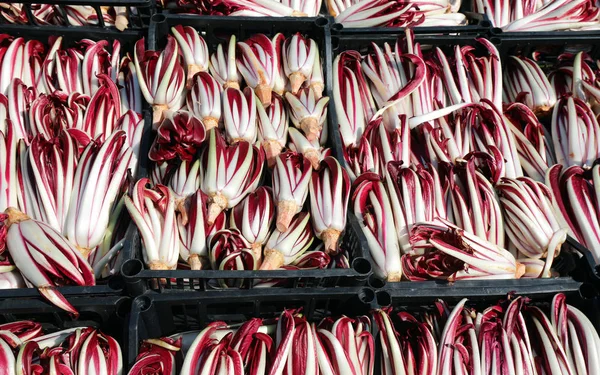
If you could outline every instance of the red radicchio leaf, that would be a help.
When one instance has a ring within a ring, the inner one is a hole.
[[[186,111],[179,111],[171,116],[164,119],[157,131],[157,136],[153,144],[149,153],[149,158],[154,161],[166,161],[178,158],[182,160],[191,161],[207,135],[203,123]]]

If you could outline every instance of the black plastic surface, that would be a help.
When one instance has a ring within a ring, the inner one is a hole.
[[[572,40],[591,37],[600,37],[600,30],[574,30],[552,31],[517,31],[513,32],[509,31],[504,31],[500,28],[493,27],[490,31],[492,36],[496,36],[504,38],[510,38],[526,40],[530,38],[540,38],[555,39],[553,38],[563,39],[563,38]]]
[[[117,39],[121,44],[121,53],[122,57],[128,51],[133,58],[133,50],[136,41],[145,36],[144,30],[126,30],[122,32],[118,32],[102,28],[86,27],[39,26],[33,25],[0,24],[0,33],[8,34],[17,37],[22,37],[26,39],[35,39],[44,43],[48,48],[48,38],[52,36],[61,36],[63,39],[62,43],[63,47],[69,47],[82,39],[101,40],[106,40],[110,42]],[[111,46],[106,48],[112,48]]]
[[[553,62],[561,53],[571,53],[586,52],[592,59],[600,59],[600,32],[557,32],[555,33],[522,33],[505,33],[493,36],[489,39],[497,46],[501,56],[516,55],[530,57],[532,56],[532,52],[537,51],[541,52],[545,61]]]
[[[80,312],[79,318],[75,319],[67,313],[40,298],[34,299],[0,299],[0,324],[22,320],[31,320],[41,323],[45,334],[69,328],[90,326],[101,330],[117,339],[124,350],[125,335],[127,319],[131,308],[131,298],[122,296],[87,296],[85,297],[68,297],[69,302]]]

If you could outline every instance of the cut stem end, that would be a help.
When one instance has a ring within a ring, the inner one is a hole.
[[[129,22],[127,16],[122,14],[118,14],[115,21],[115,26],[119,31],[123,31],[126,29],[127,29]]]
[[[265,255],[264,261],[260,267],[260,270],[275,270],[280,268],[284,263],[284,259],[283,255],[280,251],[273,249],[265,249],[264,253]]]
[[[156,104],[152,106],[153,110],[153,130],[157,130],[163,118],[163,116],[164,112],[169,108],[166,104]]]
[[[259,267],[262,263],[262,255],[263,257],[262,250],[262,244],[257,242],[258,243],[252,243],[251,247],[252,253]]]
[[[206,70],[205,68],[199,65],[195,64],[191,64],[187,66],[187,78],[186,87],[188,90],[192,88],[194,82],[193,80],[196,74],[198,73]]]
[[[320,99],[323,95],[324,88],[324,84],[320,82],[313,82],[315,83],[311,83],[310,87],[314,93],[315,94],[315,98],[316,100]]]
[[[148,264],[148,266],[150,269],[151,270],[168,270],[173,269],[164,263],[159,261],[153,261]]]
[[[306,159],[309,160],[314,170],[319,170],[320,168],[321,157],[320,152],[315,149],[308,149],[310,150],[306,150],[303,154]]]
[[[217,119],[213,117],[204,117],[202,120],[203,123],[207,132],[208,131],[211,129],[219,127],[218,126],[218,119]]]
[[[311,142],[319,138],[322,129],[317,119],[313,117],[306,117],[300,121],[300,127],[306,136],[307,139]]]
[[[255,93],[265,108],[269,106],[271,102],[272,94],[272,89],[269,85],[259,84],[255,89]]]
[[[526,266],[523,264],[519,262],[516,262],[516,268],[515,275],[515,279],[520,279],[526,272]]]
[[[223,89],[232,88],[240,90],[240,86],[239,82],[235,81],[228,81],[224,83],[223,88]]]
[[[291,74],[290,74],[289,78],[292,92],[293,94],[297,94],[302,85],[306,79],[306,77],[300,72],[295,72]]]
[[[341,233],[341,231],[333,229],[327,229],[321,234],[321,238],[324,243],[326,253],[330,255],[335,255],[338,251],[338,243]]]
[[[207,221],[208,225],[212,225],[215,221],[220,213],[227,208],[228,202],[227,198],[220,194],[216,194],[211,197],[208,209],[208,217]]]
[[[274,140],[265,140],[262,144],[265,154],[269,168],[273,168],[276,163],[276,158],[281,152],[283,148],[279,142]]]
[[[279,232],[283,233],[287,231],[292,220],[296,213],[298,209],[298,205],[293,201],[280,201],[277,205],[277,212],[276,227]]]
[[[388,274],[386,280],[388,282],[400,282],[402,277],[402,273],[400,272],[394,272]]]
[[[202,268],[202,263],[199,256],[196,254],[191,254],[188,259],[188,263],[190,266],[191,270],[201,270]]]
[[[3,212],[8,215],[8,219],[7,219],[5,224],[8,229],[12,224],[32,219],[29,216],[17,209],[13,207],[9,207]]]

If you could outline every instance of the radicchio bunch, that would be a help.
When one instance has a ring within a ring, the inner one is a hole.
[[[347,208],[350,195],[350,180],[348,174],[333,157],[328,157],[322,162],[322,166],[319,171],[313,171],[309,190],[310,192],[311,211],[314,229],[317,237],[323,241],[325,245],[325,251],[329,254],[333,254],[338,252],[338,244],[340,236],[346,225]]]
[[[147,102],[153,106],[153,127],[157,128],[163,117],[163,112],[167,110],[176,110],[181,107],[183,99],[182,95],[185,84],[185,73],[179,55],[179,48],[177,43],[173,37],[169,35],[165,49],[161,52],[155,51],[147,51],[145,48],[145,38],[140,39],[135,45],[134,62],[140,88]]]
[[[308,195],[312,169],[309,161],[300,154],[289,151],[279,155],[276,159],[276,163],[272,173],[272,181],[274,202],[277,206],[277,215],[276,226],[280,232],[285,232],[288,228],[294,216],[300,212]]]
[[[249,193],[256,189],[261,177],[264,161],[264,153],[256,147],[245,141],[240,141],[232,145],[227,145],[224,138],[217,129],[212,129],[209,134],[208,145],[202,154],[201,171],[201,190],[209,196],[209,209],[207,223],[213,224],[217,216],[224,210],[235,206]]]
[[[206,72],[200,72],[194,78],[191,88],[188,92],[186,101],[188,109],[193,115],[202,121],[207,130],[217,127],[221,117],[221,97],[222,87],[213,76]]]
[[[353,182],[352,193],[353,210],[368,241],[374,261],[375,272],[378,276],[390,281],[399,281],[402,276],[402,272],[399,243],[396,233],[390,200],[385,186],[377,174],[369,172],[362,175]]]
[[[264,253],[264,260],[260,268],[262,270],[275,270],[284,265],[290,264],[305,252],[309,248],[313,241],[313,232],[310,223],[310,213],[302,212],[293,219],[286,231],[275,230],[269,238],[265,246]]]
[[[189,89],[192,85],[193,80],[196,74],[208,70],[209,53],[207,44],[204,40],[193,27],[177,25],[177,26],[170,28],[181,49],[182,54],[187,65],[187,88]]]
[[[262,255],[262,247],[266,242],[271,232],[272,224],[275,217],[275,205],[272,196],[272,190],[268,187],[262,186],[251,193],[231,210],[230,221],[231,227],[239,230],[243,237],[247,240],[250,245],[256,259],[261,259]]]
[[[522,255],[532,259],[546,258],[544,268],[540,276],[545,277],[549,276],[552,261],[560,253],[560,247],[566,239],[568,228],[564,226],[552,207],[552,193],[544,184],[525,177],[517,179],[510,179],[504,178],[496,187],[500,194],[500,203],[503,209],[506,220],[506,232],[512,243]]]
[[[459,228],[446,220],[439,219],[431,223],[424,223],[414,226],[411,235],[411,243],[417,255],[403,255],[402,260],[403,274],[411,281],[434,279],[458,280],[463,279],[509,279],[520,278],[525,272],[525,266],[517,262],[514,256],[508,251],[496,245]]]
[[[237,67],[244,78],[249,87],[253,88],[257,96],[263,105],[268,106],[271,101],[271,96],[279,66],[279,54],[272,41],[263,34],[258,34],[243,42],[238,42],[238,46],[240,53],[236,60]]]
[[[95,282],[93,271],[74,246],[55,229],[43,222],[32,219],[23,213],[14,208],[8,208],[2,216],[2,240],[11,255],[12,259],[27,282],[36,287],[45,298],[62,309],[78,316],[75,309],[55,287],[65,285],[94,286]]]
[[[315,58],[318,48],[315,40],[305,38],[299,33],[297,33],[284,41],[282,54],[283,58],[282,64],[286,75],[290,79],[291,90],[292,94],[296,94],[306,79],[310,77],[313,70],[313,64],[317,63],[320,64],[320,61],[316,62]]]
[[[149,179],[143,178],[138,180],[134,186],[130,195],[125,197],[125,204],[132,219],[140,232],[143,248],[144,261],[150,269],[159,270],[175,269],[179,255],[178,230],[175,215],[175,199],[172,192],[167,186],[157,185],[152,188],[148,187],[150,183]]]

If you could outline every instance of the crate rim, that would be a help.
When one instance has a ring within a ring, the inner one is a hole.
[[[504,31],[498,27],[490,27],[490,35],[493,36],[510,39],[527,38],[542,39],[547,38],[554,41],[557,38],[566,42],[572,41],[576,38],[600,38],[600,30],[568,30],[546,31]]]
[[[511,284],[513,289],[525,288],[535,293],[535,289],[531,289],[528,279],[508,280],[497,279],[493,280],[459,280],[453,283],[443,282],[433,280],[414,282],[404,281],[393,283],[388,283],[373,276],[369,280],[369,285],[379,290],[396,287],[403,291],[414,290],[413,294],[429,290],[442,292],[452,296],[452,290],[470,292],[469,287],[460,285],[464,283],[474,283],[486,293],[498,289],[500,285],[507,281]],[[432,35],[424,33],[417,33],[415,27],[415,41],[425,45],[429,43],[436,46],[448,43],[456,44],[465,43],[475,43],[478,38],[482,37],[494,44],[498,50],[501,59],[505,59],[501,48],[503,40],[513,43],[520,40],[524,43],[542,42],[546,41],[554,43],[573,43],[573,39],[566,36],[559,38],[558,40],[540,37],[529,40],[521,38],[506,38],[502,35],[461,33],[460,35]],[[405,29],[394,29],[393,32],[332,33],[332,56],[334,60],[341,52],[338,47],[338,41],[355,41],[362,42],[370,48],[371,43],[380,43],[404,36]],[[585,270],[585,279],[589,278],[591,282],[600,287],[600,269],[597,269],[590,251],[569,235],[565,244],[581,255],[580,262],[574,266],[576,270]],[[547,286],[554,286],[563,282],[568,291],[574,288],[578,282],[569,276],[564,276],[550,279],[533,279]],[[331,128],[339,138],[337,113],[331,110],[328,115]],[[343,155],[343,149],[333,150],[343,168],[348,165]],[[600,45],[600,31],[597,35],[587,36],[584,41],[596,41]],[[411,287],[405,284],[424,284],[422,287]],[[357,236],[364,238],[362,231]],[[354,215],[350,207],[348,213]],[[340,139],[339,146],[343,147]],[[508,292],[510,288],[503,289]]]
[[[141,258],[130,257],[121,265],[121,272],[128,286],[128,290],[131,295],[142,295],[147,289],[174,290],[196,290],[201,287],[203,282],[212,279],[242,279],[251,280],[274,279],[286,280],[291,282],[298,281],[310,283],[342,278],[346,280],[354,280],[367,279],[371,272],[371,266],[370,255],[364,242],[360,242],[361,250],[350,261],[351,268],[347,269],[285,270],[263,271],[255,270],[248,271],[188,270],[168,270],[162,271],[146,269]],[[165,28],[178,24],[195,27],[236,28],[242,27],[246,24],[251,24],[262,27],[263,18],[249,17],[197,16],[186,14],[157,13],[151,17],[148,35],[148,49],[152,50],[157,48],[157,42],[164,37]],[[263,27],[267,30],[271,30],[273,34],[285,27],[288,34],[293,34],[295,25],[302,25],[306,28],[316,26],[314,33],[319,34],[322,53],[325,84],[328,91],[331,86],[331,61],[327,56],[331,56],[330,31],[330,17],[317,16],[319,17],[272,17],[268,19],[274,23]],[[147,285],[151,279],[165,279],[174,278],[178,280],[187,279],[195,279],[196,283],[187,283],[186,289],[177,288],[177,282],[173,283],[174,288],[151,287]],[[360,229],[353,215],[348,215],[346,230],[357,236]],[[140,234],[135,231],[130,238],[130,243],[137,245],[139,238],[135,238]],[[334,151],[335,136],[330,135],[329,143]],[[255,289],[250,285],[245,287],[241,290]],[[330,107],[329,111],[334,110],[330,101]]]
[[[37,33],[44,36],[45,39],[51,36],[67,36],[75,38],[84,39],[91,35],[94,40],[109,39],[136,38],[140,39],[146,35],[146,30],[135,28],[129,28],[123,31],[117,31],[115,28],[94,26],[74,26],[48,25],[8,24],[0,23],[0,34],[7,34],[11,35],[16,32],[21,33]],[[29,38],[38,38],[36,37],[28,37]]]
[[[335,317],[346,315],[352,317],[362,315],[361,311],[366,308],[367,313],[377,309],[392,309],[396,311],[419,309],[426,307],[431,307],[441,298],[453,308],[464,296],[456,298],[429,296],[421,301],[406,299],[401,296],[392,296],[385,290],[373,290],[369,288],[355,287],[342,290],[327,288],[297,289],[290,293],[281,294],[281,290],[273,296],[265,298],[266,302],[282,296],[286,296],[295,301],[301,301],[303,296],[316,301],[325,301],[339,297],[344,297],[342,304],[355,300],[357,294],[368,288],[370,293],[375,293],[376,298],[372,301],[360,300],[364,305],[356,310],[345,313],[335,308],[313,315],[315,311],[307,312],[309,321],[316,321],[331,314]],[[157,337],[155,332],[148,332],[139,328],[147,326],[145,312],[150,313],[150,321],[159,317],[165,312],[176,306],[200,305],[226,300],[213,294],[207,298],[205,293],[198,293],[190,298],[182,298],[181,293],[174,295],[165,295],[152,292],[137,297],[133,300],[131,313],[128,328],[128,349],[127,366],[131,366],[135,360],[134,354],[138,353],[140,343],[145,339]],[[529,295],[522,293],[510,294],[531,297],[531,303],[537,306],[547,304],[556,293],[563,292],[567,297],[567,304],[578,306],[587,306],[585,311],[591,311],[596,309],[599,301],[597,294],[592,297],[582,293],[580,288],[574,288],[570,290],[552,293]],[[228,299],[221,308],[225,308],[225,305],[248,301],[257,303],[257,310],[245,317],[263,317],[268,318],[264,312],[275,317],[281,310],[262,310],[261,301],[256,301],[262,296],[252,295],[241,295],[232,299]],[[488,294],[479,299],[467,297],[467,306],[490,306],[507,297],[509,293],[501,295],[497,294]],[[188,329],[189,334],[200,330],[209,322],[215,320],[197,321],[199,328]],[[195,314],[184,308],[177,312],[193,319]],[[220,319],[217,314],[211,314],[217,320],[228,321],[227,314]],[[313,309],[317,306],[306,301],[306,308]],[[382,296],[386,296],[389,302],[382,304]],[[173,333],[168,328],[166,332],[161,333],[166,336]],[[590,319],[596,327],[597,319]],[[230,316],[238,322],[234,314]],[[185,333],[178,329],[175,333]]]
[[[258,22],[267,20],[276,21],[282,21],[288,23],[300,23],[315,22],[318,27],[326,27],[332,25],[332,20],[330,16],[321,15],[313,17],[295,17],[291,16],[283,17],[263,17],[241,16],[229,16],[207,15],[203,15],[180,13],[160,12],[152,15],[151,22],[157,23],[166,22],[170,19],[177,20],[204,22],[209,21],[224,21],[230,23],[247,21],[248,22]],[[31,0],[29,1],[36,2],[36,0]],[[105,1],[103,0],[95,0],[98,1]]]
[[[370,255],[363,247],[363,256],[356,257],[351,260],[351,268],[345,269],[274,270],[264,271],[256,270],[234,271],[206,270],[151,270],[146,268],[142,259],[137,258],[134,254],[122,263],[120,270],[120,276],[125,280],[125,287],[129,295],[136,296],[144,295],[153,290],[160,290],[160,294],[169,294],[179,292],[226,292],[230,290],[240,291],[252,294],[248,291],[257,291],[263,289],[274,289],[289,290],[310,289],[314,287],[288,287],[254,288],[250,282],[248,287],[240,288],[204,288],[200,280],[205,281],[217,279],[250,280],[279,279],[292,282],[297,281],[328,280],[341,278],[367,282],[372,273],[372,267]],[[152,280],[165,279],[169,278],[184,279],[195,279],[199,282],[188,282],[186,288],[173,288],[151,287],[147,284]],[[132,230],[127,240],[130,244],[141,241],[138,230]],[[349,226],[357,225],[352,222],[357,219],[349,216]],[[353,233],[358,237],[360,228],[356,228]],[[346,288],[344,287],[329,287],[328,289]],[[133,252],[131,244],[129,251]]]

